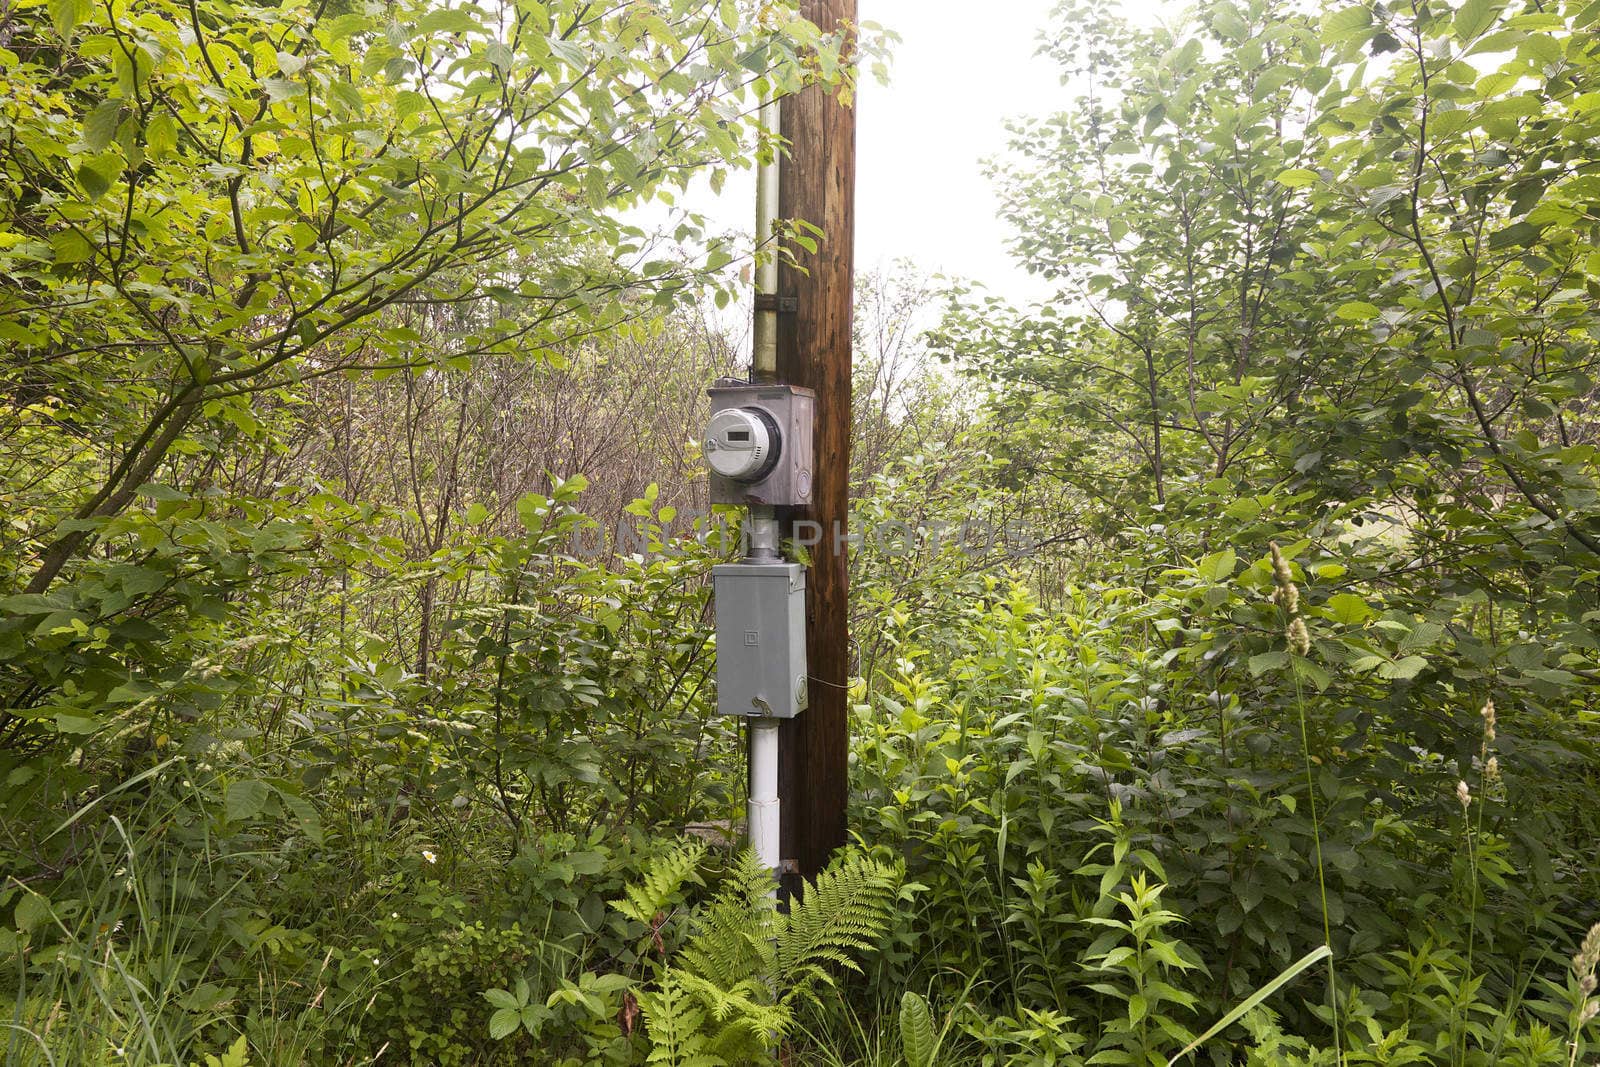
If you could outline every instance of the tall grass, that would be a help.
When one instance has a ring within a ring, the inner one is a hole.
[[[186,780],[177,795],[155,791],[93,821],[75,817],[60,827],[72,833],[69,870],[46,891],[12,878],[20,936],[8,973],[0,975],[11,1009],[0,1043],[7,1066],[190,1065],[214,1050],[226,1049],[249,1029],[250,1044],[271,1063],[299,1063],[362,999],[348,992],[328,998],[326,986],[317,987],[329,961],[307,978],[302,967],[278,965],[274,928],[264,908],[255,906],[256,886],[289,859],[290,842],[253,842],[243,835],[223,841],[213,833],[202,790]]]

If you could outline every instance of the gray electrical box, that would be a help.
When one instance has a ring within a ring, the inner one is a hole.
[[[793,718],[807,705],[808,691],[805,645],[805,568],[793,562],[723,564],[713,567],[718,657],[717,661],[718,711],[722,714],[747,717]]]
[[[704,442],[705,456],[710,472],[710,503],[771,506],[805,506],[812,501],[815,392],[791,385],[757,385],[731,379],[719,379],[710,390],[711,416]]]

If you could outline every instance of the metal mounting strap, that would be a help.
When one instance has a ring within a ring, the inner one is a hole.
[[[756,293],[755,298],[755,311],[769,311],[783,313],[798,313],[799,303],[798,298],[793,296],[780,296],[768,293]]]

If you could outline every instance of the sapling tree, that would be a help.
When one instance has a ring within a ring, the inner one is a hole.
[[[1318,56],[1314,22],[1275,3],[1201,5],[1194,22],[1169,30],[1139,31],[1093,5],[1060,4],[1042,49],[1082,93],[1068,110],[1014,124],[1011,156],[993,168],[1019,262],[1059,287],[1057,298],[1024,314],[1011,314],[999,298],[976,304],[950,322],[949,341],[989,376],[1022,387],[1007,392],[1016,405],[1030,397],[1074,430],[1051,441],[1056,452],[1044,463],[1114,508],[1165,503],[1175,487],[1199,479],[1236,479],[1252,468],[1262,429],[1293,403],[1307,372],[1302,354],[1318,333],[1316,288],[1287,275],[1311,213],[1275,176],[1304,160],[1315,95],[1332,74]]]
[[[685,214],[667,250],[627,214],[705,174],[714,185],[753,157],[755,96],[821,79],[848,89],[845,34],[824,35],[783,3],[686,0],[459,2],[432,0],[290,0],[276,5],[212,0],[52,0],[0,12],[0,61],[7,73],[0,114],[0,393],[5,404],[6,485],[18,487],[0,541],[10,592],[0,650],[0,737],[17,736],[93,644],[102,680],[76,682],[83,700],[138,675],[117,628],[159,592],[195,588],[226,556],[248,569],[319,544],[334,552],[338,542],[281,499],[246,517],[235,502],[192,503],[206,479],[171,485],[177,459],[271,445],[270,413],[294,405],[296,384],[331,375],[416,373],[430,366],[462,367],[487,352],[537,359],[579,338],[687,299],[734,255]],[[127,568],[101,596],[78,580],[114,555]],[[246,579],[243,571],[207,588],[211,616]]]
[[[802,77],[797,48],[837,49],[802,21],[768,12],[758,22],[735,3],[328,4],[114,3],[64,0],[7,16],[11,94],[5,110],[3,172],[6,392],[41,404],[40,418],[82,427],[86,448],[58,460],[94,459],[82,493],[71,494],[73,529],[44,531],[26,588],[43,593],[93,536],[87,521],[119,513],[195,425],[220,419],[248,424],[250,396],[319,374],[405,368],[515,346],[533,352],[626,315],[641,299],[670,301],[700,268],[730,258],[718,248],[702,264],[644,260],[645,234],[619,220],[619,209],[742,162],[749,91],[759,74],[792,84]],[[407,314],[435,314],[453,310],[444,350],[419,351]]]

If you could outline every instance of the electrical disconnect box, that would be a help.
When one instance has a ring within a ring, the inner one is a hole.
[[[805,568],[799,564],[781,562],[759,563],[744,562],[713,567],[718,655],[718,711],[722,714],[758,718],[792,718],[805,708],[808,692],[805,647]]]
[[[813,427],[815,395],[811,390],[788,385],[762,385],[721,378],[710,388],[711,412],[704,443],[705,456],[710,472],[710,499],[711,503],[764,506],[797,506],[811,503],[813,476]]]

